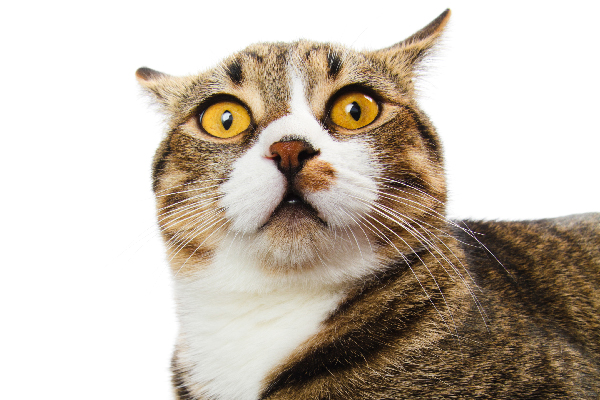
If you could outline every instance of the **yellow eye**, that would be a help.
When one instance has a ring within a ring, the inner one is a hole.
[[[379,113],[379,108],[377,104],[371,97],[359,92],[351,92],[339,96],[335,101],[331,109],[330,116],[332,122],[341,127],[352,130],[361,128],[373,122]]]
[[[251,120],[247,110],[241,104],[230,101],[224,101],[212,105],[203,112],[200,118],[200,122],[203,129],[210,135],[220,138],[231,138],[245,131],[250,125]]]

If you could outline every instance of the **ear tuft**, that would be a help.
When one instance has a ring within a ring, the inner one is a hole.
[[[148,82],[156,80],[167,76],[165,74],[146,67],[140,67],[136,72],[136,77],[141,84],[144,84],[144,82]]]
[[[445,11],[432,21],[426,26],[400,43],[399,44],[405,47],[425,41],[435,40],[440,36],[444,28],[447,24],[449,20],[451,13],[450,9],[446,9]]]
[[[413,78],[418,72],[420,64],[430,53],[438,41],[442,33],[450,18],[451,12],[448,8],[435,19],[426,26],[406,39],[398,43],[387,48],[367,53],[385,65],[389,71],[407,83],[407,88],[411,90]]]
[[[136,77],[139,83],[146,92],[152,95],[155,100],[163,109],[168,106],[172,87],[174,78],[169,75],[143,66],[136,71]]]

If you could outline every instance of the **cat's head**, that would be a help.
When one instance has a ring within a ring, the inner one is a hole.
[[[159,223],[170,253],[172,267],[179,274],[191,274],[217,262],[242,265],[267,274],[333,282],[363,275],[370,268],[404,258],[428,244],[428,236],[443,220],[446,191],[440,142],[434,129],[415,101],[414,81],[420,64],[435,44],[449,17],[448,9],[426,27],[406,40],[383,50],[359,52],[337,45],[308,42],[257,44],[233,55],[214,68],[194,76],[174,77],[145,68],[137,70],[138,81],[155,99],[169,119],[169,132],[155,155],[153,178],[157,198]]]

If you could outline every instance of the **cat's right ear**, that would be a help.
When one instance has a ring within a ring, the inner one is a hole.
[[[141,67],[136,72],[136,78],[145,91],[153,96],[155,101],[164,109],[168,108],[170,104],[169,100],[172,92],[173,78],[169,75],[151,69],[146,67]]]
[[[386,64],[387,68],[399,76],[414,75],[418,70],[421,63],[430,53],[438,42],[450,18],[451,11],[447,8],[445,11],[423,28],[403,41],[387,48],[371,52],[369,54]]]

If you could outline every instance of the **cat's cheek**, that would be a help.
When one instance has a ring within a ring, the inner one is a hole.
[[[334,185],[337,179],[336,176],[336,171],[330,163],[319,159],[314,159],[306,162],[304,168],[299,172],[297,177],[294,182],[295,187],[302,193],[308,194],[328,189]]]
[[[223,194],[220,205],[226,209],[225,214],[231,224],[231,229],[236,232],[247,233],[255,231],[266,223],[277,206],[283,198],[286,188],[285,177],[277,170],[272,161],[261,156],[257,148],[252,148],[243,156],[235,162],[229,180],[223,184],[221,189]]]
[[[342,228],[348,226],[352,226],[359,225],[361,220],[370,210],[377,197],[375,193],[374,182],[357,174],[353,174],[355,179],[347,180],[338,180],[335,185],[325,190],[307,194],[306,197],[309,203],[318,210],[319,218],[327,222],[328,226],[332,228]],[[360,186],[354,186],[353,182],[360,182]]]
[[[359,225],[362,218],[369,213],[377,198],[378,187],[377,183],[380,169],[368,145],[363,142],[349,142],[343,143],[334,142],[322,148],[322,158],[328,160],[331,170],[335,171],[335,180],[331,179],[328,186],[321,190],[305,192],[305,198],[318,212],[320,218],[333,228]]]

